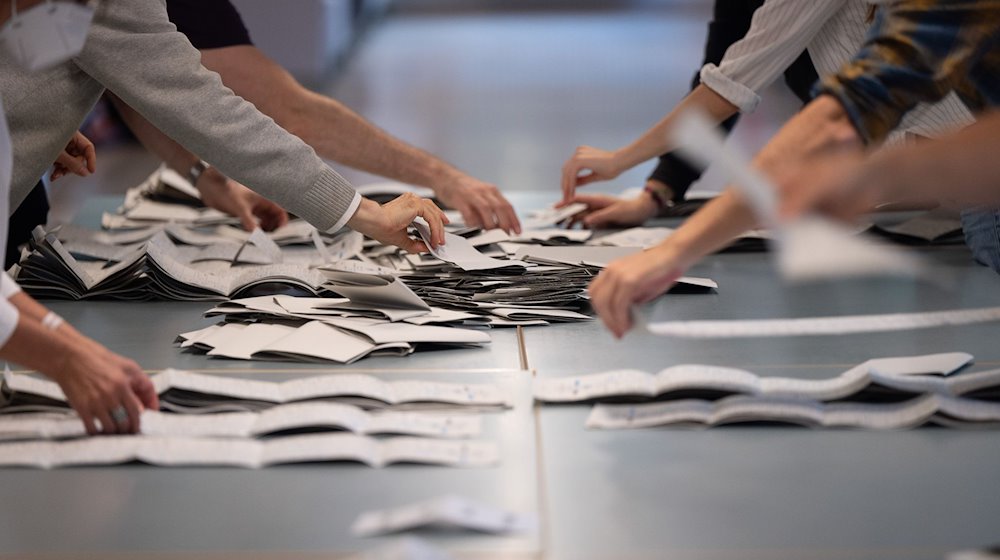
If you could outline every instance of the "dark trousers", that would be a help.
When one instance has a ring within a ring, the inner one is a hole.
[[[730,46],[744,37],[749,30],[754,12],[763,4],[764,0],[715,0],[713,19],[709,25],[702,66],[709,63],[719,64]],[[649,178],[662,182],[672,189],[676,201],[683,200],[686,192],[694,182],[700,178],[701,171],[691,166],[675,155],[668,153],[660,158],[659,164]],[[803,52],[784,73],[785,82],[804,104],[811,100],[811,89],[818,80],[817,73],[807,52]],[[721,123],[721,127],[727,135],[733,128],[739,119],[738,114]],[[695,74],[692,89],[700,84],[700,72]]]
[[[37,226],[46,224],[49,210],[47,195],[43,184],[40,180],[37,184],[10,217],[5,259],[4,270],[8,269],[19,260],[19,254],[18,247],[31,240],[33,229]]]

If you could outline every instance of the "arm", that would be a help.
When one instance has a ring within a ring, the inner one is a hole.
[[[644,303],[662,294],[685,270],[704,256],[722,248],[736,236],[756,225],[756,220],[749,207],[735,191],[727,189],[724,193],[697,212],[660,245],[642,253],[615,261],[603,270],[590,286],[591,303],[607,327],[617,338],[622,336],[633,326],[630,312],[633,305]],[[861,143],[842,107],[830,96],[821,96],[789,121],[754,159],[754,165],[769,175],[779,174],[789,163],[832,151],[860,150]]]
[[[867,144],[881,143],[917,103],[938,101],[954,90],[969,92],[968,83],[969,72],[981,58],[996,47],[996,30],[1000,23],[1000,7],[997,3],[972,0],[898,0],[882,7],[866,42],[857,55],[837,73],[824,79],[820,91],[836,97],[847,112],[852,123]]]
[[[828,159],[809,163],[789,173],[781,183],[782,215],[790,217],[813,211],[825,212],[844,219],[850,219],[870,210],[878,204],[906,199],[947,200],[951,204],[967,207],[1000,205],[1000,187],[996,179],[1000,174],[1000,161],[996,157],[995,145],[1000,135],[1000,113],[995,113],[948,138],[880,151],[866,160],[858,157]]]
[[[251,232],[257,225],[258,218],[263,229],[270,231],[287,223],[288,216],[284,209],[242,185],[229,179],[215,168],[210,166],[198,179],[195,185],[206,205],[239,218],[244,228]],[[163,133],[136,111],[112,94],[110,98],[124,121],[144,146],[182,176],[186,177],[189,171],[201,159]]]
[[[262,112],[274,118],[277,123],[309,144],[321,156],[351,167],[406,183],[432,188],[443,202],[461,211],[468,225],[493,227],[495,223],[507,231],[519,231],[520,225],[513,209],[496,187],[478,180],[428,153],[402,141],[375,126],[336,100],[308,90],[300,84],[283,68],[254,47],[246,45],[202,50],[202,63],[209,69],[219,73],[225,85],[252,103]]]
[[[596,181],[612,179],[628,169],[677,148],[669,139],[668,133],[679,114],[691,108],[698,108],[720,123],[739,112],[752,112],[761,99],[757,93],[773,81],[792,64],[831,16],[843,7],[844,0],[816,0],[809,2],[798,0],[768,0],[754,14],[751,27],[746,36],[728,49],[720,65],[707,64],[701,71],[701,83],[664,118],[631,144],[614,151],[607,151],[585,146],[578,148],[574,156],[563,166],[562,185],[564,200],[569,200],[577,187]],[[579,176],[582,171],[589,172]]]
[[[44,325],[42,320],[49,312],[19,289],[13,281],[4,274],[0,281],[0,358],[13,361],[41,372],[59,383],[72,406],[76,411],[90,434],[96,433],[99,420],[102,433],[138,432],[142,407],[158,408],[157,396],[150,380],[135,362],[116,355],[97,343],[85,337],[64,322],[55,328]],[[128,414],[127,421],[120,424],[112,420],[111,411],[122,406]]]
[[[107,1],[99,4],[84,50],[74,61],[80,69],[105,86],[159,129],[191,151],[203,157],[225,174],[242,183],[252,185],[263,195],[305,219],[322,231],[336,230],[346,225],[374,238],[397,239],[405,229],[393,231],[367,230],[362,228],[397,224],[383,207],[361,203],[361,198],[349,183],[324,163],[312,149],[223,85],[218,76],[201,66],[199,53],[168,21],[164,3],[159,0],[133,0],[126,6],[123,2]],[[442,215],[428,201],[407,205],[407,212],[414,210],[430,224],[432,231],[442,231]],[[442,233],[434,236],[436,242],[444,241]]]
[[[225,174],[245,184],[253,185],[262,194],[301,216],[323,231],[342,225],[349,219],[359,204],[359,196],[348,183],[320,160],[310,148],[223,86],[218,76],[201,67],[199,54],[169,23],[163,3],[156,0],[137,0],[129,3],[110,1],[99,4],[84,50],[75,60],[77,65],[159,129],[191,151],[203,157]]]

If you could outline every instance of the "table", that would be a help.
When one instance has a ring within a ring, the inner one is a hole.
[[[45,558],[161,558],[180,553],[186,558],[270,558],[333,558],[386,541],[355,539],[345,532],[356,513],[452,492],[519,510],[538,511],[543,524],[539,536],[499,537],[432,532],[421,535],[464,558],[795,559],[940,558],[950,550],[987,545],[998,540],[1000,432],[929,429],[885,433],[794,428],[731,427],[707,430],[663,429],[610,432],[584,430],[589,406],[540,406],[529,403],[530,378],[583,374],[624,367],[655,371],[681,362],[743,367],[764,375],[829,377],[869,358],[961,350],[977,356],[974,368],[1000,367],[999,326],[992,324],[866,335],[710,341],[669,339],[636,332],[617,342],[596,322],[493,332],[494,341],[487,349],[421,353],[404,358],[371,358],[346,367],[218,360],[181,352],[170,344],[175,334],[209,324],[199,316],[208,304],[60,302],[51,307],[96,338],[153,370],[171,366],[265,379],[282,379],[325,372],[365,372],[388,378],[494,381],[510,384],[520,397],[517,407],[488,420],[490,436],[502,441],[504,462],[494,469],[460,470],[399,465],[379,470],[356,465],[301,465],[254,471],[226,469],[80,468],[54,471],[0,470],[0,484],[11,507],[0,508],[0,552],[41,552]],[[719,281],[719,294],[669,296],[659,301],[675,318],[752,318],[916,311],[1000,305],[1000,276],[972,263],[964,246],[919,250],[955,271],[955,285],[947,290],[908,280],[870,280],[788,287],[777,278],[768,259],[757,253],[712,256],[690,272]]]

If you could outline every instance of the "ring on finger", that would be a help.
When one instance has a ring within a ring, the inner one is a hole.
[[[121,425],[128,423],[128,413],[124,406],[119,405],[119,406],[113,409],[110,414],[112,419],[116,424]]]

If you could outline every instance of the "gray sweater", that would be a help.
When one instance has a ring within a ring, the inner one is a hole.
[[[100,2],[83,52],[73,60],[45,72],[30,74],[17,67],[4,52],[0,52],[0,91],[10,126],[14,153],[14,168],[10,199],[12,212],[60,153],[105,89],[114,93],[170,137],[228,175],[303,218],[322,231],[343,225],[360,200],[352,186],[322,161],[311,148],[224,86],[219,76],[201,66],[199,53],[168,19],[164,0],[105,0]]]

